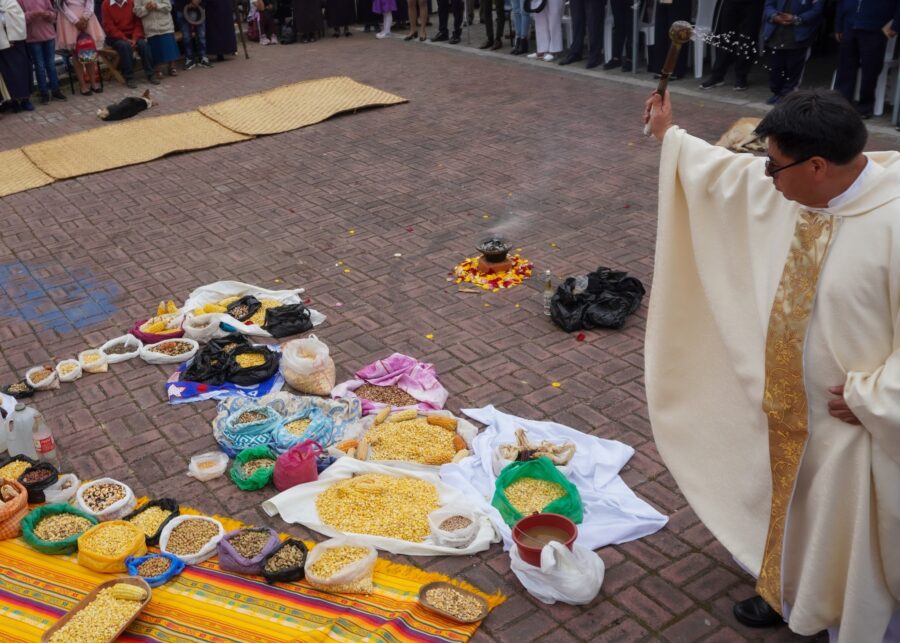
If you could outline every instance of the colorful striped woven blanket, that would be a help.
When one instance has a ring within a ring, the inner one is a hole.
[[[268,585],[259,577],[247,577],[219,570],[215,557],[198,566],[188,566],[179,577],[154,590],[152,600],[119,641],[125,643],[153,641],[211,643],[347,642],[468,641],[480,624],[461,625],[422,608],[415,600],[422,584],[438,580],[449,580],[445,576],[379,559],[374,576],[375,592],[370,595],[341,595],[318,592],[302,582]],[[4,643],[33,642],[96,585],[111,578],[78,565],[76,556],[48,556],[31,549],[20,537],[0,542],[0,630]],[[505,600],[501,594],[489,596],[479,592],[493,608]],[[225,519],[225,529],[237,528],[239,523]],[[463,583],[456,583],[474,592],[475,588]]]

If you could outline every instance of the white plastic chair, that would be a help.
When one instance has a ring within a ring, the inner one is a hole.
[[[703,34],[709,33],[713,30],[717,0],[698,0],[697,11],[695,22],[695,28]],[[706,45],[702,40],[696,39],[692,41],[694,57],[694,77],[700,79],[703,75],[703,68]]]
[[[887,43],[884,62],[882,70],[876,82],[875,99],[873,107],[873,114],[880,117],[884,112],[884,106],[887,88],[887,82],[889,74],[896,68],[898,68],[898,61],[894,59],[894,52],[898,38],[896,36],[889,39]],[[858,70],[856,80],[856,85],[854,96],[858,101],[861,79],[861,75]],[[894,101],[893,121],[896,125],[897,117],[897,97]],[[835,71],[832,78],[831,89],[834,89],[837,71]],[[898,71],[898,84],[900,84],[900,71]],[[895,88],[895,95],[897,95],[900,88]]]

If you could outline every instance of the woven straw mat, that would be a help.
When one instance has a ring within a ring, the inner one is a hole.
[[[198,108],[200,112],[231,130],[250,135],[263,135],[285,132],[320,122],[339,113],[372,106],[389,105],[407,102],[406,99],[357,82],[347,77],[332,77],[287,85],[256,94],[232,99]]]
[[[253,138],[231,131],[195,111],[177,114],[117,123],[26,146],[21,149],[37,166],[52,177],[64,179],[150,161],[175,152],[200,149],[247,140]]]
[[[54,183],[54,179],[43,172],[18,148],[0,152],[0,197]]]

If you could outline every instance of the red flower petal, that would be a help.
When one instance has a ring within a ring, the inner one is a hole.
[[[585,340],[586,338],[585,334],[581,332],[579,332],[576,336],[575,340],[581,342]]]

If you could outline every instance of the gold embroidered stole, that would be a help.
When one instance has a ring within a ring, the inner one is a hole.
[[[782,555],[786,516],[808,434],[807,398],[804,383],[803,354],[809,319],[812,311],[819,275],[832,239],[834,222],[831,217],[803,211],[797,221],[793,239],[770,315],[766,341],[764,409],[767,416],[772,485],[771,513],[763,559],[756,590],[779,614],[782,610]]]

